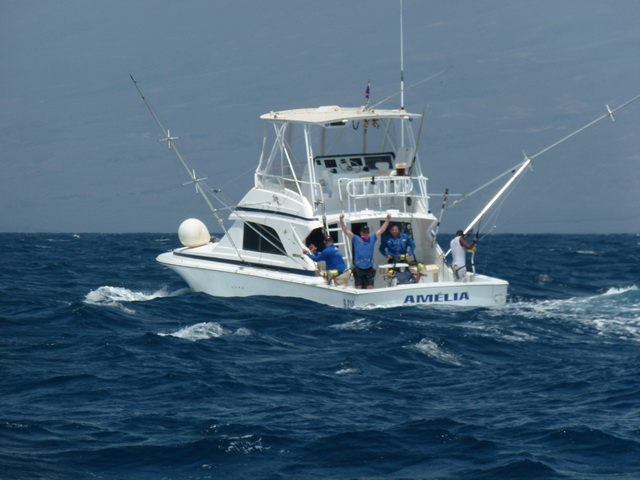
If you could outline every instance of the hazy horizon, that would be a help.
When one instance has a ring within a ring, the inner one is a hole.
[[[398,91],[400,73],[399,2],[308,0],[186,2],[116,0],[109,2],[3,2],[0,6],[0,55],[2,75],[0,86],[0,139],[4,147],[0,185],[0,231],[22,233],[171,233],[188,217],[201,218],[212,232],[219,227],[194,189],[172,152],[156,141],[161,136],[128,76],[132,73],[163,122],[179,140],[180,150],[198,172],[236,204],[251,187],[261,148],[263,127],[258,116],[270,111],[331,105],[363,106],[366,83],[371,80],[371,105]],[[523,149],[529,157],[575,130],[640,93],[640,3],[633,1],[470,1],[445,2],[404,0],[404,71],[406,87],[450,66],[447,73],[405,92],[407,110],[426,114],[419,152],[423,172],[428,176],[432,211],[438,215],[445,187],[452,193],[467,193],[523,160]],[[481,227],[493,233],[640,233],[640,100],[592,128],[538,158],[502,205],[497,223]],[[440,231],[464,228],[501,182],[495,188],[446,210]],[[383,105],[396,108],[398,96]]]

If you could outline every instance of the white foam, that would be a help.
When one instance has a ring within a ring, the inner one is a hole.
[[[174,296],[184,290],[172,293],[163,288],[154,292],[149,292],[135,291],[122,287],[103,286],[90,292],[85,296],[84,303],[92,305],[115,307],[121,308],[129,313],[133,313],[134,310],[124,307],[124,303],[148,301],[153,299]]]
[[[638,287],[634,285],[629,287],[623,288],[617,288],[613,287],[608,289],[603,295],[617,295],[632,291],[637,291]]]
[[[181,329],[175,332],[169,333],[157,333],[161,336],[171,336],[191,341],[207,340],[213,338],[218,338],[231,333],[231,332],[218,323],[214,322],[203,322],[187,327]]]
[[[458,366],[462,365],[460,358],[455,353],[449,352],[445,349],[441,347],[434,341],[428,338],[423,338],[419,343],[414,346],[418,351],[436,360],[446,363]]]
[[[171,296],[164,288],[152,293],[134,291],[121,287],[103,286],[95,290],[88,293],[85,298],[86,303],[97,304],[109,304],[117,302],[124,302],[147,301],[157,298]]]
[[[228,441],[229,443],[225,451],[228,453],[232,452],[236,452],[245,454],[249,454],[253,452],[261,452],[271,449],[263,445],[262,438],[250,434],[239,437],[228,437]]]
[[[537,276],[536,279],[539,283],[545,284],[546,283],[550,283],[553,281],[553,277],[549,276],[551,275],[543,274],[541,274]]]
[[[334,373],[338,374],[336,375],[342,375],[355,374],[359,373],[359,370],[355,368],[342,368]]]
[[[583,328],[593,329],[600,335],[640,341],[640,302],[637,295],[638,287],[634,285],[627,287],[612,287],[602,294],[586,297],[576,297],[560,300],[550,300],[530,302],[519,302],[507,304],[506,308],[513,310],[514,314],[530,319],[556,319],[577,325]]]
[[[367,330],[373,323],[373,322],[364,318],[358,318],[358,319],[347,322],[340,324],[331,325],[330,327],[339,330]]]
[[[251,329],[243,327],[241,327],[237,329],[235,333],[236,336],[249,336],[253,335],[253,331]]]

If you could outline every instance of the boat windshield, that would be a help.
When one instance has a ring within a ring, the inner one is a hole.
[[[357,173],[387,175],[401,162],[407,163],[413,152],[415,142],[412,122],[416,115],[378,115],[374,112],[360,112],[344,119],[328,118],[324,121],[311,121],[288,115],[271,114],[261,117],[267,121],[262,155],[256,174],[256,186],[274,190],[291,189],[305,195],[316,181],[314,168],[328,169],[335,173],[348,175]]]

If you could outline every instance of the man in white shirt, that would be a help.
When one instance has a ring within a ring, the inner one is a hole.
[[[466,257],[467,249],[472,249],[477,242],[474,240],[469,243],[466,242],[466,236],[462,230],[458,230],[455,237],[451,240],[450,245],[453,262],[452,265],[456,281],[459,282],[465,282],[467,273],[466,264]]]

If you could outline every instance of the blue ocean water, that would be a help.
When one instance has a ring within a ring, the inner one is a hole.
[[[190,292],[176,275],[155,262],[155,256],[179,244],[175,235],[0,234],[4,248],[0,278],[0,478],[5,479],[296,479],[300,478],[383,479],[640,479],[640,235],[494,235],[485,238],[475,259],[479,270],[511,281],[509,304],[497,310],[423,306],[368,310],[339,310],[302,300],[272,298],[220,299]]]

